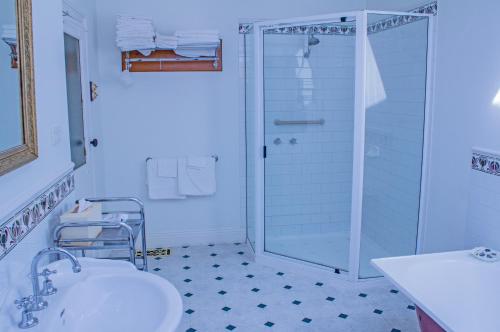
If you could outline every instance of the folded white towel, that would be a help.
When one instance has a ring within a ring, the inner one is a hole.
[[[129,219],[129,215],[128,214],[120,213],[113,213],[111,214],[106,214],[103,216],[103,220],[107,221],[120,222],[125,222]]]
[[[11,44],[16,44],[17,40],[17,35],[16,26],[14,25],[4,25],[3,24],[2,29],[1,39],[5,41],[6,43]]]
[[[214,195],[216,191],[215,160],[211,157],[191,157],[187,158],[179,158],[178,171],[178,176],[179,192],[181,195],[192,196],[205,196]]]
[[[126,15],[117,15],[116,32],[116,42],[118,47],[123,51],[139,50],[145,54],[150,54],[152,50],[156,48],[155,37],[155,31],[153,22],[151,18],[130,16]]]
[[[216,55],[216,48],[198,49],[193,49],[177,48],[175,51],[176,54],[185,57],[193,58],[202,57],[215,57]]]
[[[168,36],[157,34],[155,40],[156,44],[156,48],[158,49],[175,50],[178,46],[178,38],[174,36]]]

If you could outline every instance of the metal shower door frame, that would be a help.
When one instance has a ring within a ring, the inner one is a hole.
[[[429,18],[428,40],[426,96],[425,113],[425,125],[423,161],[417,247],[417,254],[423,251],[423,238],[425,231],[427,205],[428,171],[431,144],[430,139],[430,134],[432,126],[431,107],[432,103],[433,65],[432,56],[434,52],[434,18],[432,14],[421,14],[404,12],[364,10],[278,20],[256,22],[254,26],[255,56],[255,95],[256,115],[255,119],[256,137],[252,147],[257,158],[255,163],[256,212],[256,236],[255,255],[258,262],[271,265],[296,268],[298,264],[322,270],[333,271],[337,269],[306,262],[301,260],[287,257],[265,251],[265,160],[263,152],[265,140],[264,68],[264,30],[273,28],[341,22],[341,17],[356,17],[355,92],[353,170],[350,237],[349,269],[347,273],[338,275],[343,279],[359,281],[361,238],[364,172],[365,135],[366,87],[368,26],[368,15],[372,14],[387,15],[408,15],[418,17],[425,17]]]

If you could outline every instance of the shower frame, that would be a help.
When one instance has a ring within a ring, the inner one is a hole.
[[[426,14],[392,11],[364,10],[278,20],[254,22],[255,89],[255,106],[256,114],[255,118],[256,136],[252,147],[256,156],[255,165],[255,180],[256,200],[255,213],[256,217],[255,232],[255,257],[257,262],[268,265],[294,268],[301,266],[309,266],[320,271],[329,271],[334,275],[346,280],[357,281],[367,280],[359,277],[361,242],[365,152],[365,126],[367,62],[368,18],[369,14],[403,16],[428,17],[428,34],[426,91],[423,154],[420,201],[416,253],[422,253],[427,216],[427,193],[429,177],[428,168],[430,159],[432,119],[431,109],[433,97],[432,92],[434,77],[434,66],[433,59],[435,38],[434,33],[436,17],[432,14]],[[265,251],[265,159],[263,151],[265,146],[264,135],[264,118],[265,114],[264,97],[264,30],[281,27],[290,27],[300,25],[309,25],[339,22],[342,17],[356,17],[355,86],[353,174],[350,231],[349,268],[347,273],[338,269],[280,255]]]

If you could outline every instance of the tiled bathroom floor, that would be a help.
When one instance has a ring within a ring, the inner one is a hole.
[[[418,332],[418,325],[413,305],[399,292],[384,282],[354,284],[331,277],[320,279],[300,273],[286,272],[254,263],[250,248],[244,244],[220,245],[173,248],[172,255],[166,258],[150,260],[150,271],[167,279],[175,285],[181,294],[184,304],[182,320],[178,332],[193,332],[244,331],[248,332],[269,331],[292,332],[296,331],[383,332]]]

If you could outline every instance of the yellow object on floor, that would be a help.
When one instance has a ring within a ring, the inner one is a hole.
[[[166,257],[171,255],[171,249],[167,248],[156,248],[154,249],[148,249],[147,252],[147,256],[154,257]],[[143,254],[141,250],[137,250],[136,252],[136,256],[139,257],[143,257]]]

